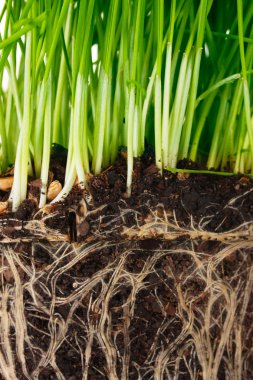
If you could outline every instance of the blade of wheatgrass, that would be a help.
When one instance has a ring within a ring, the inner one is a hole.
[[[168,41],[166,52],[166,59],[164,79],[163,103],[162,126],[162,143],[163,163],[164,167],[168,166],[168,157],[169,135],[169,126],[170,104],[170,100],[171,78],[171,74],[172,52],[172,43]]]
[[[20,198],[20,188],[21,176],[20,178],[21,172],[21,160],[16,159],[15,164],[13,183],[10,194],[8,200],[8,202],[12,204],[12,211],[16,211],[21,201]],[[21,153],[22,143],[21,138],[19,138],[15,152],[16,154],[16,158],[21,157]],[[14,209],[13,203],[13,199],[15,203],[16,202],[15,208]],[[17,199],[16,201],[14,200]]]
[[[157,62],[155,61],[153,68],[150,75],[146,89],[144,101],[143,100],[143,105],[141,115],[141,124],[142,138],[141,136],[143,147],[145,133],[147,116],[151,101],[153,88],[154,86],[156,76],[157,66]],[[167,32],[163,41],[162,50],[163,51],[165,50],[168,38],[168,32]]]
[[[94,135],[94,143],[93,147],[94,151],[93,158],[93,170],[95,174],[99,174],[102,168],[104,140],[105,132],[107,117],[106,118],[107,112],[107,106],[109,87],[112,84],[109,78],[109,74],[104,71],[103,67],[101,67],[97,100],[96,113]]]
[[[220,161],[219,163],[217,159],[218,157],[218,152],[220,148],[221,150],[221,143],[223,136],[222,137],[223,131],[223,127],[225,124],[225,119],[227,115],[229,96],[228,94],[230,87],[227,85],[222,93],[220,101],[219,112],[218,110],[217,120],[215,126],[214,133],[211,144],[207,163],[207,167],[209,168],[213,168],[218,169],[220,165]]]
[[[32,38],[33,42],[32,47],[32,58],[31,56],[32,67],[36,67],[36,59],[37,45],[39,38],[38,32],[38,28],[33,28],[32,31]],[[32,88],[31,92],[33,97],[35,98],[36,94],[36,72],[34,69],[32,72]],[[31,10],[32,16],[33,18],[37,17],[38,13],[38,8],[36,3],[33,3],[32,9]],[[40,28],[41,30],[41,26],[40,24]]]
[[[252,151],[250,143],[250,137],[248,133],[248,129],[246,121],[246,116],[244,110],[242,109],[238,119],[238,122],[239,130],[235,137],[235,141],[238,142],[237,149],[235,166],[234,167],[234,172],[243,172],[252,171],[252,167],[253,161],[251,155],[252,155]],[[246,68],[252,67],[253,61],[252,56],[253,52],[253,48],[252,44],[248,44],[246,48],[245,55],[245,62]],[[248,69],[245,74],[247,75],[248,88],[251,88],[252,82],[252,77],[248,75],[251,72]],[[250,37],[253,37],[253,25],[250,32]],[[252,122],[252,118],[250,115],[251,122],[251,126],[253,126]],[[252,8],[251,16],[252,16],[253,10]]]
[[[74,123],[72,124],[73,128],[73,139],[74,149],[73,149],[76,168],[78,179],[82,186],[83,186],[86,181],[85,176],[85,172],[82,159],[82,150],[86,150],[86,157],[87,155],[87,135],[86,137],[86,141],[83,141],[83,129],[85,124],[85,133],[87,128],[87,121],[84,120],[84,117],[87,118],[87,113],[84,114],[83,110],[84,106],[84,93],[87,93],[88,90],[83,77],[81,74],[78,74],[76,85],[75,100],[73,109],[74,115]],[[80,144],[85,143],[85,148]]]
[[[72,70],[69,57],[68,48],[66,44],[65,35],[62,29],[61,34],[62,49],[64,58],[66,63],[69,80],[71,80],[72,74]],[[71,21],[73,19],[71,10],[69,10],[68,13],[68,18],[70,17]],[[67,42],[69,45],[69,40],[67,36],[68,42]],[[70,2],[70,9],[72,4]],[[68,24],[67,22],[66,24]],[[68,37],[68,34],[67,35]]]
[[[178,76],[178,80],[176,89],[176,93],[171,113],[169,127],[170,127],[169,136],[170,146],[168,152],[168,160],[169,166],[176,166],[178,157],[178,145],[180,140],[181,132],[181,126],[179,126],[180,113],[184,111],[181,108],[182,101],[185,94],[185,89],[187,73],[187,70],[189,66],[189,58],[188,54],[184,53],[183,56],[180,67],[180,71]]]
[[[82,154],[82,159],[84,170],[86,174],[90,172],[89,151],[89,145],[91,145],[91,140],[93,139],[89,135],[89,127],[88,114],[88,110],[89,104],[88,106],[89,94],[89,88],[87,83],[86,83],[83,94],[84,98],[83,99],[83,131],[81,144]]]
[[[232,47],[228,44],[220,54],[220,59],[218,63],[218,67],[222,67],[221,68],[218,73],[213,75],[210,81],[211,86],[209,87],[214,89],[209,93],[209,95],[206,99],[206,105],[202,109],[203,115],[199,117],[197,125],[192,138],[192,142],[189,154],[190,159],[194,161],[196,160],[197,156],[199,142],[205,125],[205,120],[212,106],[212,103],[215,99],[216,93],[219,88],[216,84],[212,85],[215,81],[218,85],[220,79],[225,75],[227,70],[233,67],[233,62],[237,56],[236,51],[237,53],[237,45],[233,45]],[[229,66],[222,65],[222,60],[226,59],[227,65]]]
[[[138,145],[139,139],[139,118],[139,110],[137,105],[137,101],[135,104],[134,110],[133,127],[133,136],[137,136],[135,137],[137,138],[133,137],[133,155],[134,157],[138,157],[139,155],[139,143]]]
[[[106,120],[106,126],[104,136],[104,140],[103,159],[103,165],[104,167],[108,167],[110,162],[110,150],[111,130],[111,112],[112,92],[112,85],[110,85],[109,87],[108,85],[108,90],[106,106],[106,116],[105,114]],[[112,74],[109,73],[109,77],[112,77]]]
[[[48,56],[45,73],[45,78],[47,81],[48,76],[49,76],[52,64],[54,57],[56,46],[59,40],[60,34],[64,23],[66,19],[67,13],[69,8],[69,4],[71,0],[64,0],[63,3],[60,13],[59,17],[57,20],[56,26],[54,29],[53,38],[50,44],[50,50]]]
[[[239,44],[242,69],[243,81],[244,106],[246,122],[247,130],[248,131],[249,143],[252,159],[252,166],[251,170],[253,173],[253,130],[251,120],[251,105],[249,88],[247,78],[247,71],[245,55],[244,46],[244,35],[243,12],[243,4],[242,0],[237,0],[238,23]]]
[[[122,145],[127,147],[128,134],[127,125],[126,118],[127,120],[127,113],[129,102],[129,87],[128,85],[131,78],[130,77],[130,35],[129,31],[130,25],[130,20],[133,20],[130,13],[130,4],[129,0],[123,0],[124,13],[128,16],[126,16],[126,22],[122,23],[122,34],[123,56],[123,69],[122,92],[124,95],[124,108],[123,112],[124,116],[123,130],[122,137]]]
[[[59,77],[57,85],[55,104],[53,116],[53,137],[52,141],[56,143],[60,141],[60,129],[61,113],[61,109],[64,89],[67,85],[67,65],[64,52],[61,55],[61,60],[60,64]],[[69,45],[71,36],[73,19],[73,4],[70,3],[68,13],[64,34],[65,42],[67,46]]]
[[[110,155],[110,160],[112,163],[116,159],[118,152],[120,136],[120,128],[123,124],[123,108],[122,104],[124,103],[124,91],[122,90],[123,74],[123,38],[121,38],[120,48],[119,53],[119,59],[117,69],[116,81],[115,90],[113,101],[112,120],[112,135],[110,147],[111,154]]]
[[[112,86],[109,92],[107,108],[107,123],[108,127],[105,134],[104,155],[104,164],[107,166],[116,159],[122,136],[124,129],[123,123],[125,107],[125,96],[124,79],[126,75],[124,71],[126,63],[124,60],[127,44],[125,44],[126,40],[126,33],[128,33],[128,17],[129,15],[128,0],[122,2],[122,8],[120,21],[117,30],[117,35],[115,39],[113,51],[115,52],[118,47],[118,53],[116,56],[115,63],[112,68],[112,77],[116,79],[112,82]]]
[[[195,102],[197,93],[199,74],[200,64],[202,53],[202,48],[198,48],[197,53],[196,51],[195,59],[192,76],[192,81],[189,94],[188,105],[186,114],[184,127],[182,131],[181,142],[181,150],[179,147],[178,158],[179,159],[187,158],[188,154],[190,141],[194,114],[195,108]]]
[[[0,95],[1,96],[0,103],[0,119],[1,127],[0,125],[1,147],[2,151],[1,164],[1,172],[7,168],[9,159],[11,160],[14,155],[15,145],[16,139],[7,138],[11,131],[13,136],[15,134],[16,128],[14,127],[11,128],[11,119],[13,115],[13,104],[12,97],[13,93],[12,79],[11,75],[12,73],[11,69],[13,68],[10,65],[9,75],[10,75],[8,91],[7,98],[7,102],[5,101],[5,97],[2,91]],[[5,15],[5,22],[3,34],[3,39],[7,39],[11,26],[10,16],[11,12],[11,0],[6,1],[6,2],[1,15],[1,23],[4,15]],[[2,54],[0,74],[0,83],[3,84],[3,69],[4,65],[8,58],[12,45],[8,48],[3,50]],[[2,36],[0,36],[0,41],[2,41]]]
[[[87,11],[86,24],[90,33],[85,33],[85,39],[84,39],[82,55],[80,65],[80,71],[84,78],[83,100],[82,104],[83,110],[82,120],[80,124],[80,130],[82,130],[82,136],[80,136],[80,154],[85,174],[89,173],[90,169],[88,147],[88,100],[89,74],[92,69],[92,65],[91,48],[94,35],[95,21],[95,0],[90,0],[89,5]]]
[[[8,32],[10,24],[10,18],[12,2],[11,0],[7,0],[6,3],[7,3],[6,8],[5,21],[3,37],[5,41],[8,35]]]
[[[22,128],[20,134],[17,153],[15,162],[14,179],[12,199],[12,207],[13,211],[16,211],[20,203],[26,198],[27,186],[28,167],[29,151],[29,147],[31,124],[31,99],[30,95],[31,87],[31,64],[32,42],[32,34],[30,31],[27,35],[26,46],[25,61],[24,84],[24,96],[23,117],[23,121]]]
[[[238,171],[238,172],[243,173],[251,173],[252,175],[251,167],[252,169],[252,158],[250,150],[250,146],[249,137],[247,133],[243,141],[243,145],[240,152],[240,168]],[[244,121],[245,128],[246,130],[246,126]],[[252,121],[253,123],[253,118]]]
[[[232,156],[233,156],[235,152],[234,147],[234,131],[236,127],[236,120],[238,113],[239,113],[243,103],[242,95],[243,93],[243,78],[237,84],[231,104],[230,110],[227,121],[224,136],[224,145],[222,151],[222,158],[221,167],[224,168],[230,163],[233,168],[233,160]]]
[[[155,99],[155,147],[156,165],[161,172],[163,166],[162,159],[162,132],[161,128],[162,122],[162,89],[161,80],[162,58],[163,31],[164,7],[164,0],[158,0],[158,5],[156,0],[154,6],[155,18],[154,16],[155,21],[154,30],[157,30],[156,42],[157,44],[157,68],[155,82],[155,89],[154,93]]]
[[[251,171],[253,174],[253,127],[251,117],[251,108],[250,95],[249,88],[248,84],[247,79],[243,79],[243,83],[244,103],[244,107],[246,119],[246,123],[249,141],[249,147],[251,154],[252,164]]]
[[[181,147],[179,150],[179,159],[182,159],[188,157],[189,145],[190,143],[193,120],[195,108],[195,103],[196,99],[199,80],[199,75],[200,67],[203,45],[205,29],[207,14],[208,10],[208,0],[202,0],[200,4],[199,13],[198,28],[196,46],[196,52],[195,59],[192,76],[191,86],[189,94],[188,104],[187,108],[185,124],[182,132]]]
[[[39,157],[39,161],[41,160],[40,176],[41,182],[40,197],[39,204],[39,208],[43,207],[46,203],[46,198],[49,166],[51,145],[52,114],[52,70],[50,70],[49,75],[43,81],[45,84],[45,94],[44,98],[45,104],[45,113],[43,116],[43,123],[40,125],[43,126],[43,137],[41,142],[42,150],[42,157]],[[46,26],[46,33],[45,37],[46,47],[46,57],[47,61],[50,53],[51,37],[52,33],[53,15],[54,12],[51,6],[50,0],[45,0],[45,10],[47,15]]]
[[[128,134],[127,143],[127,195],[130,196],[131,194],[132,176],[134,159],[133,156],[133,138],[134,120],[135,98],[135,88],[131,86],[128,101],[128,107],[126,117],[126,122]]]
[[[246,126],[246,119],[245,112],[241,112],[238,121],[238,125],[240,126],[239,131],[239,136],[234,137],[238,143],[236,158],[236,161],[234,169],[235,172],[244,172],[251,171],[252,160],[251,153],[250,144],[250,140],[247,127]],[[246,68],[252,67],[253,61],[252,57],[253,53],[253,48],[252,44],[248,44],[246,48],[245,54],[245,58]],[[248,83],[248,87],[251,88],[252,82],[252,77],[248,75],[252,71],[253,70],[247,70],[246,74],[249,76],[247,78]],[[253,33],[253,25],[251,28],[250,37],[252,37]],[[252,116],[251,119],[251,124],[253,127],[252,120]]]
[[[72,166],[72,162],[74,161],[75,163],[75,160],[73,156],[74,155],[73,150],[74,150],[73,139],[73,134],[72,132],[74,127],[72,126],[74,122],[74,112],[71,112],[70,115],[70,129],[68,147],[67,162],[65,172],[65,178],[64,182],[66,182],[69,174],[70,173],[70,169]]]
[[[25,27],[29,25],[34,27],[41,24],[42,21],[46,19],[46,13],[44,12],[42,12],[37,16],[33,14],[28,18],[21,18],[17,20],[13,26],[13,32],[16,32]],[[34,2],[32,9],[33,9],[35,4]]]
[[[70,112],[69,99],[71,95],[71,92],[69,86],[65,85],[67,86],[64,86],[62,95],[61,100],[60,116],[61,120],[61,125],[59,137],[59,140],[52,142],[58,144],[66,148],[68,147],[69,137],[70,116]]]
[[[46,202],[46,197],[48,180],[49,164],[50,160],[51,144],[51,136],[52,114],[52,78],[50,74],[46,84],[46,101],[45,110],[44,123],[43,146],[43,156],[40,175],[41,181],[39,208],[43,207]]]
[[[206,98],[214,91],[225,85],[233,82],[241,78],[241,74],[239,73],[238,73],[230,76],[219,81],[210,87],[197,98],[195,102],[195,109],[197,108],[200,102]]]
[[[36,44],[37,44],[33,51],[33,61],[35,65],[35,70],[34,79],[36,83],[36,87],[34,90],[34,97],[36,97],[36,102],[35,125],[34,132],[32,138],[35,149],[34,162],[35,174],[38,179],[41,173],[41,169],[43,152],[43,137],[44,121],[47,98],[47,91],[48,81],[44,78],[45,68],[45,56],[48,57],[49,41],[49,36],[48,38],[49,31],[46,31],[47,26],[51,30],[51,23],[52,15],[49,8],[46,11],[48,16],[45,21],[41,26],[37,36],[35,34]],[[44,3],[42,10],[45,11]],[[40,8],[35,11],[39,12]],[[47,3],[47,7],[49,7],[48,2]]]
[[[16,151],[18,139],[19,132],[18,128],[12,128],[11,118],[13,117],[13,100],[12,93],[9,89],[5,99],[4,98],[2,99],[3,103],[3,111],[5,119],[6,140],[8,153],[9,155],[9,160],[12,164],[15,161]]]
[[[37,58],[36,59],[36,78],[40,78],[43,76],[45,68],[44,65],[44,59],[46,52],[46,41],[44,37],[45,32],[43,34],[41,29],[40,33],[41,37],[38,42],[36,54]],[[42,29],[44,28],[40,28]]]
[[[4,15],[5,17],[6,9],[6,2],[3,6],[2,10],[0,14],[0,22],[2,22]]]
[[[207,117],[210,112],[212,106],[215,98],[217,95],[217,90],[213,92],[212,92],[206,100],[201,109],[201,111],[199,115],[198,116],[197,127],[193,137],[190,149],[190,152],[187,157],[191,158],[189,159],[195,162],[197,159],[197,157],[199,149],[199,145],[200,141],[206,122]]]
[[[145,27],[145,33],[148,33],[148,39],[146,43],[146,47],[143,55],[144,55],[142,64],[140,64],[141,76],[140,74],[141,80],[141,85],[144,90],[143,91],[141,104],[139,104],[139,119],[140,127],[139,125],[140,135],[139,140],[140,154],[144,152],[145,147],[145,143],[146,121],[146,116],[145,119],[145,123],[143,122],[142,117],[143,114],[144,102],[146,109],[149,104],[145,103],[147,92],[149,84],[149,78],[150,74],[152,75],[153,64],[152,59],[153,38],[152,27],[153,21],[149,19],[149,23]]]
[[[176,7],[175,16],[174,32],[173,34],[175,37],[174,48],[174,52],[172,56],[171,71],[171,78],[175,81],[177,80],[177,75],[175,75],[178,60],[179,56],[179,53],[184,51],[185,50],[184,43],[184,39],[185,31],[188,19],[189,19],[189,2],[185,2],[183,7],[181,11],[180,7],[179,5],[177,9]],[[173,80],[171,81],[171,85],[170,92],[173,84]],[[194,30],[191,32],[194,33]]]
[[[190,169],[180,169],[172,167],[166,167],[165,169],[173,173],[188,173],[201,175],[202,174],[206,174],[222,176],[233,176],[234,174],[234,173],[222,171],[205,170],[201,170],[197,169],[198,170]]]
[[[109,74],[111,69],[112,61],[112,57],[113,41],[116,29],[116,25],[118,20],[119,0],[113,0],[110,2],[108,19],[106,25],[106,30],[101,63],[101,68],[99,78],[98,92],[96,110],[96,114],[94,132],[94,151],[92,163],[92,167],[95,174],[98,174],[101,170],[102,166],[103,154],[104,139],[107,117],[106,119],[107,100],[108,92],[111,85],[111,79],[109,78]]]
[[[177,128],[177,124],[176,119],[179,117],[181,100],[180,99],[183,95],[183,82],[185,79],[187,64],[187,58],[184,53],[179,71],[179,73],[176,73],[177,63],[180,55],[179,51],[183,49],[183,40],[186,24],[189,17],[189,7],[187,3],[185,3],[180,13],[179,10],[181,5],[176,4],[180,7],[175,9],[175,14],[174,19],[170,19],[173,24],[169,25],[167,41],[173,37],[174,33],[176,34],[176,40],[174,45],[173,54],[171,44],[169,44],[167,48],[168,50],[166,54],[166,62],[165,71],[168,70],[164,75],[169,75],[170,80],[167,86],[168,77],[164,79],[164,93],[163,118],[163,155],[164,163],[169,164],[170,161],[175,154],[173,151],[178,149],[176,145],[172,142],[176,135],[182,133]],[[176,20],[177,14],[180,19],[179,28],[177,24],[177,32],[174,31],[176,24],[179,20]],[[193,38],[191,35],[189,46]],[[194,34],[196,28],[195,26],[192,33]],[[169,69],[171,73],[168,73]],[[166,103],[164,102],[166,97]],[[170,54],[172,55],[170,59]]]
[[[87,115],[86,106],[87,108],[87,79],[89,71],[89,66],[86,68],[88,51],[91,43],[91,37],[87,32],[84,43],[82,39],[84,38],[81,28],[82,24],[81,21],[84,15],[87,17],[86,10],[86,4],[82,3],[82,6],[79,11],[81,15],[80,18],[79,25],[76,32],[78,37],[75,41],[75,49],[78,48],[82,49],[83,45],[82,55],[72,52],[72,66],[73,70],[72,81],[72,85],[75,96],[73,101],[71,113],[71,122],[68,151],[67,166],[65,176],[65,182],[62,190],[58,195],[51,203],[62,201],[69,193],[75,181],[77,174],[80,181],[85,181],[84,169],[88,171],[88,153],[84,153],[84,166],[83,164],[81,154],[81,147],[82,139],[79,133],[83,132],[83,136],[88,133],[84,131],[87,127],[87,125],[85,126]],[[88,18],[91,24],[94,2],[93,0],[89,2],[88,14]],[[84,148],[87,150],[87,139],[86,139]],[[82,108],[84,104],[85,109]],[[77,148],[79,150],[75,152]]]
[[[16,77],[14,63],[14,56],[16,52],[17,51],[13,51],[10,55],[10,79],[11,87],[15,105],[15,110],[16,110],[19,127],[20,129],[22,125],[22,123],[23,117],[21,107],[18,90],[17,80]]]
[[[93,23],[94,0],[90,0],[88,6],[84,8],[80,7],[77,29],[77,34],[79,33],[79,26],[82,26],[85,19],[88,32],[84,33],[83,40],[79,42],[83,44],[80,57],[76,56],[74,62],[75,67],[78,72],[77,76],[73,111],[74,109],[74,117],[73,134],[74,154],[76,165],[76,170],[79,181],[83,186],[86,181],[85,175],[89,170],[87,135],[87,103],[88,99],[87,94],[88,89],[89,59],[92,38],[94,26]],[[77,35],[77,48],[78,48],[79,40]],[[78,59],[79,61],[79,68],[78,65]],[[75,84],[74,80],[72,84]],[[84,156],[84,161],[82,157],[82,156]]]
[[[171,8],[170,19],[168,40],[166,52],[165,68],[164,79],[163,104],[162,125],[162,143],[163,163],[164,167],[168,165],[168,155],[169,133],[169,116],[170,112],[171,82],[171,75],[172,53],[172,49],[174,30],[175,18],[176,4],[176,0],[172,0],[171,4]]]
[[[66,183],[71,169],[74,158],[73,155],[73,148],[74,150],[73,141],[73,129],[74,127],[72,125],[74,121],[74,113],[70,111],[70,125],[69,130],[68,149],[67,160],[65,172],[65,178],[64,183]],[[73,93],[75,74],[75,69],[74,71],[75,63],[75,59],[76,55],[75,51],[76,49],[74,48],[76,43],[75,39],[78,17],[76,16],[73,23],[72,41],[71,52],[71,59],[72,75],[71,86],[70,90],[72,95]],[[71,105],[73,108],[73,103],[74,99],[71,97],[72,101]],[[76,173],[76,168],[75,171]]]
[[[136,91],[135,108],[134,115],[133,138],[133,153],[134,157],[139,157],[143,154],[145,147],[145,143],[144,139],[145,133],[145,127],[141,123],[141,115],[143,107],[143,103],[146,93],[145,89],[146,87],[146,77],[143,77],[145,74],[144,70],[149,71],[152,66],[145,68],[145,63],[144,59],[148,57],[145,54],[145,52],[148,48],[149,39],[145,35],[146,24],[144,26],[145,18],[145,14],[141,21],[140,27],[139,40],[139,45],[137,58],[136,75],[136,82],[135,80]],[[150,56],[152,52],[152,46],[150,42]],[[144,7],[146,14],[147,10],[146,4]]]
[[[161,131],[162,117],[162,91],[161,78],[160,76],[156,74],[154,91],[155,101],[155,147],[156,165],[161,172],[162,170],[162,135]]]
[[[13,45],[13,43],[17,42],[21,37],[25,35],[34,28],[35,28],[38,23],[38,26],[41,22],[41,21],[45,19],[46,15],[44,14],[42,15],[40,15],[36,20],[35,19],[33,24],[27,24],[20,30],[12,34],[8,37],[0,42],[0,50]]]
[[[57,200],[61,200],[67,195],[74,183],[76,174],[78,175],[79,182],[84,183],[85,181],[85,175],[89,170],[88,152],[87,121],[88,82],[89,65],[87,64],[91,43],[93,31],[93,26],[91,27],[93,18],[94,0],[91,0],[86,8],[86,3],[82,3],[79,9],[79,15],[76,32],[77,36],[75,43],[75,50],[72,55],[73,65],[72,87],[75,95],[71,109],[71,120],[69,144],[67,166],[64,186],[57,198]],[[85,18],[86,22],[87,20],[89,33],[83,34],[81,29]],[[81,54],[77,54],[76,50],[82,47]],[[81,145],[83,141],[84,145],[82,147]]]
[[[237,40],[239,39],[238,35],[230,34],[232,33],[227,34],[225,33],[212,31],[212,33],[213,35],[221,38],[224,39],[225,36],[228,39]],[[253,38],[247,37],[244,36],[243,39],[244,42],[247,43],[253,43]]]
[[[44,78],[46,90],[45,94],[46,96],[46,104],[44,120],[43,143],[43,150],[40,179],[41,177],[41,189],[39,206],[40,208],[44,206],[46,202],[46,193],[47,189],[49,168],[51,147],[52,135],[52,64],[55,53],[57,56],[57,51],[51,49],[55,49],[58,40],[60,36],[60,32],[66,18],[69,5],[69,1],[68,0],[64,2],[61,9],[57,8],[56,6],[51,8],[51,0],[46,0],[46,11],[48,15],[46,31],[46,53],[47,59]],[[55,31],[53,40],[51,43],[52,27]],[[60,10],[60,16],[57,15]]]
[[[6,130],[4,114],[3,109],[2,99],[0,97],[0,127],[1,147],[2,151],[1,164],[1,174],[8,167],[9,159],[8,145],[7,141]]]
[[[21,11],[21,18],[25,18],[28,17],[29,13],[29,12],[31,8],[34,3],[34,0],[27,0],[27,1],[24,5],[23,9]]]
[[[135,3],[136,20],[135,18],[133,28],[135,38],[133,42],[133,49],[132,56],[130,60],[130,77],[129,90],[128,107],[126,110],[126,118],[127,140],[127,188],[126,190],[129,197],[131,195],[131,191],[132,177],[134,157],[133,155],[134,123],[135,106],[136,98],[136,86],[135,82],[137,78],[136,76],[137,72],[138,54],[140,44],[142,43],[144,22],[145,12],[145,0]],[[139,137],[135,135],[135,139]]]
[[[43,133],[42,128],[44,120],[44,116],[46,104],[46,84],[44,80],[43,79],[40,85],[39,82],[37,87],[36,106],[35,126],[34,131],[34,145],[36,148],[36,153],[34,157],[34,160],[35,174],[37,178],[40,176],[41,168],[42,155],[43,143],[42,144],[43,138]]]
[[[88,33],[85,33],[85,29],[83,28],[83,24],[85,19],[87,15],[87,12],[88,2],[82,2],[78,4],[78,10],[75,16],[76,20],[76,25],[74,25],[74,31],[72,39],[73,40],[72,59],[72,82],[71,84],[73,93],[75,92],[75,88],[77,79],[79,72],[80,63],[83,50],[83,46],[85,35],[87,41],[87,37]]]
[[[15,55],[16,51],[15,52],[14,48],[10,55],[10,87],[13,95],[15,108],[15,111],[17,115],[17,128],[19,131],[22,127],[23,114],[21,109],[21,105],[20,103],[18,86],[17,81],[14,64]],[[29,165],[28,163],[29,175],[31,175],[32,174],[32,170],[31,159],[29,155]],[[30,141],[29,146],[30,152],[34,152],[33,147],[31,142]],[[14,129],[14,127],[12,124],[12,129]]]
[[[90,98],[91,110],[93,125],[95,124],[96,107],[96,103],[97,85],[97,78],[94,73],[93,70],[93,65],[90,65],[89,78],[89,92]]]
[[[10,88],[12,89],[13,99],[14,97],[15,110],[17,117],[18,123],[14,123],[18,126],[18,129],[21,129],[23,117],[21,107],[19,96],[18,81],[16,75],[16,52],[18,45],[14,44],[13,47],[9,56],[10,72]],[[12,31],[12,29],[15,29],[17,23],[15,23],[15,18],[14,20],[12,16],[12,21],[15,25],[9,25],[8,29],[10,34]],[[32,174],[32,170],[31,159],[29,155],[29,161],[28,165],[29,175]],[[29,144],[30,152],[33,152],[33,148],[31,143]],[[34,36],[35,28],[32,31],[33,35],[32,39]],[[17,17],[18,17],[20,10],[20,8],[17,13]],[[12,125],[12,129],[15,129],[14,125]],[[15,1],[15,6],[16,8],[17,4]],[[13,15],[13,12],[11,12],[11,15]],[[14,11],[14,9],[11,10]],[[33,71],[32,74],[33,76]]]
[[[244,112],[241,112],[238,121],[238,125],[240,125],[239,131],[239,135],[236,140],[237,144],[237,147],[235,155],[235,162],[233,170],[234,168],[234,173],[245,173],[247,169],[245,168],[246,158],[247,160],[246,154],[247,156],[249,151],[250,152],[249,146],[249,142],[246,125],[245,116]]]
[[[234,161],[233,156],[235,153],[233,150],[231,140],[237,138],[235,134],[235,123],[231,126],[229,122],[224,130],[225,134],[220,135],[221,139],[225,139],[222,144],[222,151],[221,148],[217,156],[216,163],[220,162],[222,155],[223,157],[223,167],[230,161],[231,164],[234,165]],[[229,68],[233,66],[234,62],[236,62],[237,58],[237,48],[236,44],[233,44],[232,50],[229,45],[222,45],[227,46],[227,49],[223,49],[220,55],[220,64],[217,65],[221,68],[219,74],[220,78],[224,73],[224,67],[228,67],[221,64],[226,57],[226,62]],[[236,105],[236,99],[238,95],[238,94],[234,95],[233,102],[231,106],[232,110],[229,117],[229,120],[234,120],[235,104],[237,108],[237,114],[242,106]],[[245,29],[249,23],[250,18],[248,13],[247,16],[244,21],[245,21]],[[250,58],[252,56],[252,52],[246,51]],[[239,165],[235,164],[234,170],[237,170],[238,166]],[[239,158],[235,160],[238,163]],[[198,134],[199,137],[199,130],[197,130]],[[232,134],[232,130],[234,131]],[[228,135],[230,136],[228,139]],[[238,87],[237,90],[238,92]],[[236,144],[236,139],[235,142]]]

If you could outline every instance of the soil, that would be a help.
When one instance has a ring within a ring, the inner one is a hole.
[[[228,177],[204,174],[171,173],[166,171],[161,175],[155,166],[152,152],[148,151],[135,163],[131,198],[126,197],[126,167],[125,152],[122,152],[115,164],[96,176],[91,177],[85,191],[76,185],[64,202],[38,211],[39,181],[30,179],[27,200],[23,202],[16,213],[8,212],[0,215],[0,237],[2,318],[0,324],[0,379],[72,380],[87,379],[154,379],[203,380],[253,378],[253,202],[253,180],[243,175]],[[66,152],[57,148],[51,158],[50,179],[63,182]],[[193,163],[185,160],[179,163],[179,167],[194,169],[199,167]],[[7,194],[1,191],[0,201],[7,200]]]

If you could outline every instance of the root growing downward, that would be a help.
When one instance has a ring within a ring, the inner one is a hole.
[[[61,243],[15,244],[4,241],[0,248],[1,268],[0,372],[3,379],[16,380],[28,379],[33,380],[55,376],[59,379],[69,379],[72,373],[77,373],[80,379],[175,379],[232,380],[247,379],[252,370],[252,351],[250,343],[253,337],[252,293],[253,279],[252,240],[252,223],[246,223],[231,231],[224,233],[209,232],[192,222],[191,228],[185,228],[169,218],[167,214],[161,211],[152,212],[144,218],[135,212],[136,223],[132,227],[114,228],[113,234],[118,238],[113,241],[110,228],[99,216],[100,228],[97,228],[95,237],[81,244],[71,244],[65,241],[66,236],[57,236]],[[31,221],[30,226],[37,224],[37,235],[42,234],[43,222]],[[215,246],[215,252],[207,249],[209,243]],[[116,221],[115,226],[122,226],[122,221]]]

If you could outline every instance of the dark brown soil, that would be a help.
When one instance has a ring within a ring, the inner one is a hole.
[[[253,181],[245,176],[226,177],[202,174],[174,174],[165,171],[161,177],[155,166],[152,153],[146,153],[135,165],[131,198],[126,198],[126,163],[123,154],[113,166],[90,179],[87,190],[83,191],[76,186],[64,202],[43,213],[37,210],[38,183],[30,181],[29,199],[23,203],[15,214],[9,213],[0,215],[0,252],[2,259],[1,295],[8,292],[9,342],[13,353],[16,378],[45,380],[52,379],[157,379],[202,380],[253,378],[253,296],[252,292],[253,272]],[[17,331],[18,322],[15,313],[15,301],[20,295],[22,289],[25,336],[23,340],[26,376],[17,352],[20,347]],[[51,164],[51,179],[64,180],[64,152],[53,157]],[[11,368],[11,363],[3,346],[6,342],[2,331],[0,351]],[[179,164],[185,168],[195,168],[195,164],[185,161]]]

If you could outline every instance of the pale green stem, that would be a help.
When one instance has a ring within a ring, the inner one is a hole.
[[[155,82],[155,92],[154,90],[155,97],[155,149],[156,161],[156,165],[161,172],[162,169],[162,132],[161,128],[162,122],[162,100],[161,83],[161,79],[159,75],[156,75]]]
[[[20,140],[18,144],[19,148],[17,154],[15,162],[14,181],[15,183],[13,195],[13,203],[12,205],[13,211],[16,211],[20,203],[26,198],[27,188],[28,165],[29,157],[29,143],[30,139],[31,117],[31,100],[30,96],[31,90],[31,56],[32,34],[30,31],[27,36],[26,46],[25,61],[24,88],[24,98],[23,119],[22,128],[20,132]]]
[[[43,152],[40,179],[41,177],[41,190],[40,197],[39,208],[41,208],[45,205],[46,201],[46,197],[48,181],[49,165],[50,160],[51,144],[52,136],[51,138],[52,120],[52,77],[50,73],[46,85],[46,103],[44,123],[43,147]]]
[[[83,186],[85,183],[85,176],[83,164],[82,159],[82,148],[81,143],[83,140],[82,131],[84,124],[84,115],[83,110],[84,98],[84,94],[87,90],[87,87],[84,82],[84,79],[81,74],[78,74],[76,84],[76,90],[74,108],[74,125],[73,134],[74,154],[76,169],[79,181]]]
[[[131,127],[128,128],[128,137],[127,146],[128,150],[127,159],[127,195],[130,196],[131,194],[132,177],[133,167],[133,128],[134,122],[135,100],[135,87],[132,87],[130,90],[128,107],[126,121],[126,125]]]
[[[110,83],[108,75],[104,71],[101,67],[100,78],[98,93],[98,99],[96,109],[95,131],[94,142],[93,166],[94,173],[96,174],[100,173],[102,165],[103,157],[104,136],[105,132],[106,124],[107,118],[106,120],[107,99],[109,88],[109,83]]]
[[[169,138],[169,125],[170,103],[170,99],[171,77],[171,72],[172,50],[172,44],[168,42],[166,53],[166,59],[165,74],[164,81],[163,104],[162,127],[162,143],[163,159],[163,163],[164,167],[168,166],[168,160]]]
[[[225,124],[224,122],[226,117],[228,106],[227,101],[228,103],[228,92],[229,86],[226,86],[226,87],[222,94],[220,101],[220,105],[218,113],[217,120],[215,126],[214,134],[212,140],[211,146],[209,151],[209,155],[207,163],[207,167],[209,168],[213,168],[218,169],[220,163],[216,161],[218,156],[218,151],[221,147],[221,142],[223,137],[222,134],[223,129],[222,129]]]
[[[61,55],[61,60],[59,74],[59,78],[57,88],[55,106],[54,112],[53,127],[53,142],[57,142],[59,140],[60,130],[61,111],[62,101],[64,90],[66,88],[67,66],[65,57],[63,51]],[[73,6],[74,5],[70,4],[67,19],[64,36],[67,46],[68,47],[71,35],[73,15]],[[65,128],[62,129],[66,129],[66,126]]]

